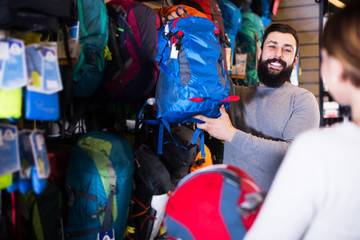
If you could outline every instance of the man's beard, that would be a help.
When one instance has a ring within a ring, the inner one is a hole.
[[[261,57],[258,64],[258,72],[257,70],[258,77],[261,83],[263,83],[265,86],[273,88],[277,88],[283,85],[285,82],[290,81],[290,78],[293,68],[294,67],[290,66],[286,67],[286,62],[280,59],[272,58],[274,59],[269,59],[265,61],[261,61]],[[276,61],[280,63],[281,64],[283,68],[280,72],[276,73],[270,72],[269,67],[268,69],[268,64],[272,62],[276,62]]]

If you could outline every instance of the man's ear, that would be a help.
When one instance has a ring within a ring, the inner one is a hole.
[[[293,69],[295,67],[299,59],[299,54],[296,54],[295,59],[294,57],[294,61],[292,65]]]
[[[260,60],[261,55],[262,51],[261,47],[258,45],[257,46],[257,59]]]

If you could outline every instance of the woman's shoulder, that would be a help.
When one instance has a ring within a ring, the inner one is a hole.
[[[308,130],[302,133],[295,138],[294,144],[299,145],[312,147],[329,146],[333,145],[335,146],[339,146],[342,144],[349,144],[346,142],[351,142],[360,140],[360,127],[356,126],[353,122],[344,122],[343,123],[339,123],[330,127],[322,127]]]

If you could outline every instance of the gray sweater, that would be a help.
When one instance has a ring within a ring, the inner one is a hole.
[[[320,120],[319,107],[314,95],[310,92],[302,88],[297,87],[291,84],[287,84],[279,88],[272,88],[259,86],[257,84],[249,87],[235,86],[236,95],[240,95],[240,101],[234,102],[231,105],[228,112],[233,125],[238,129],[232,141],[230,142],[225,142],[224,151],[224,163],[236,166],[247,172],[258,184],[263,191],[268,191],[273,179],[290,144],[298,134],[308,129],[319,127]]]

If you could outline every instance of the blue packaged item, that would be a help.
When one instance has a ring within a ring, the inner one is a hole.
[[[18,187],[21,193],[23,193],[23,194],[31,190],[32,188],[32,182],[31,178],[19,178],[18,185]]]
[[[46,188],[47,184],[47,179],[50,174],[50,166],[47,155],[47,151],[43,134],[43,131],[34,129],[29,136],[31,146],[33,154],[34,161],[35,163],[31,170],[31,174],[32,184],[33,189],[36,194],[40,194]]]
[[[44,44],[33,44],[26,47],[26,60],[28,81],[27,86],[27,90],[49,94],[52,94],[60,91],[63,89],[56,52],[51,44],[46,45]]]
[[[0,152],[1,160],[0,175],[5,175],[11,173],[13,173],[19,171],[21,167],[20,164],[19,148],[18,137],[18,131],[17,126],[5,124],[0,124]]]
[[[43,120],[47,121],[54,120],[52,121],[58,120],[60,115],[59,104],[59,98],[58,93],[48,94],[26,90],[25,97],[25,118],[29,120]]]
[[[32,149],[31,143],[29,138],[32,131],[30,130],[23,129],[19,134],[19,148],[21,164],[21,169],[19,172],[19,189],[21,193],[25,193],[31,190],[32,189],[31,170],[34,165],[35,165],[33,152]]]
[[[15,191],[19,190],[19,174],[17,173],[13,173],[12,176],[12,184],[6,188],[7,191],[11,193],[12,192],[17,192]]]
[[[41,178],[40,179],[39,174],[35,167],[32,167],[31,172],[31,181],[33,189],[36,194],[39,194],[43,192],[47,186],[47,178]]]

